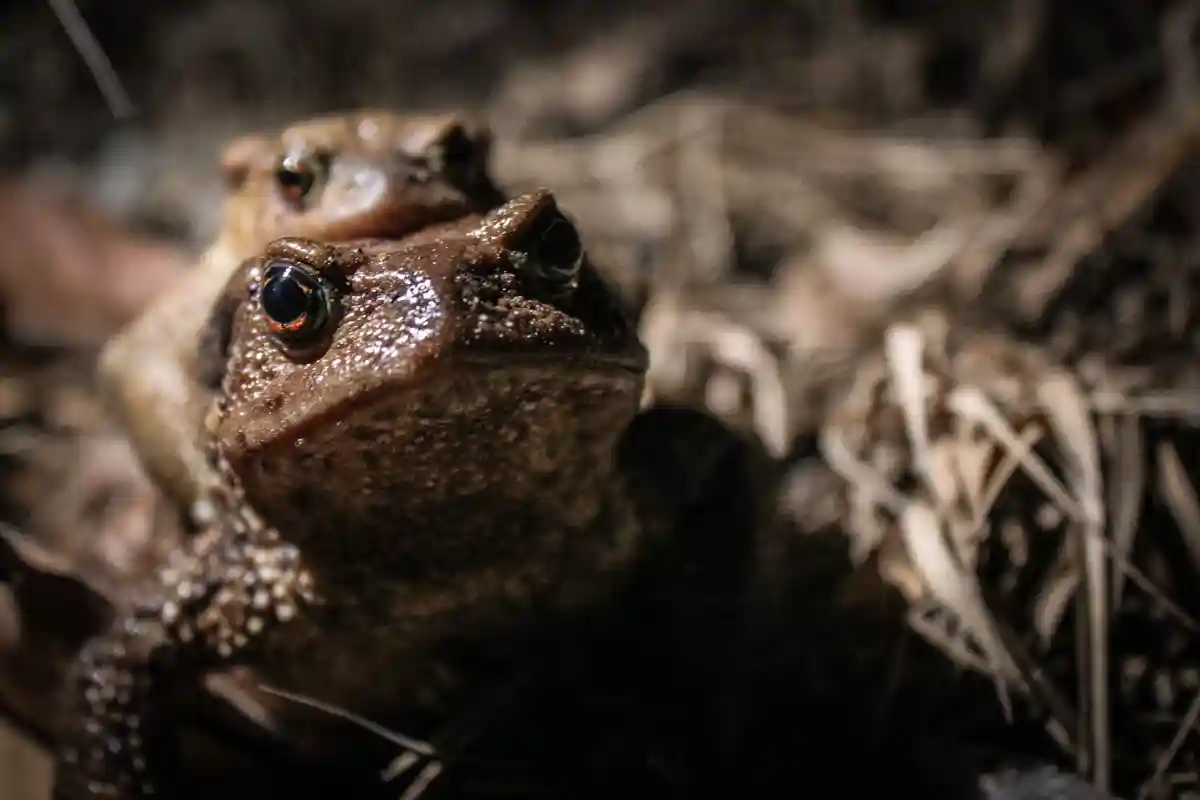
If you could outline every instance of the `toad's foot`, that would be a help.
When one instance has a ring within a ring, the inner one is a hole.
[[[238,660],[269,626],[288,622],[314,600],[312,576],[302,565],[298,550],[269,529],[259,528],[250,517],[238,519],[219,535],[199,535],[190,549],[179,553],[159,572],[158,582],[134,610],[86,646],[74,666],[68,686],[68,727],[60,754],[56,793],[61,797],[141,798],[163,793],[171,773],[175,744],[163,690],[181,678]]]

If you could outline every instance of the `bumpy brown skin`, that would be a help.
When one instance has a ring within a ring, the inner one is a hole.
[[[546,191],[524,194],[477,222],[465,221],[416,234],[403,241],[369,241],[333,246],[302,239],[279,239],[235,277],[211,325],[230,326],[222,391],[208,422],[224,487],[214,494],[220,526],[198,537],[162,573],[136,612],[84,650],[71,689],[80,719],[60,762],[60,789],[86,796],[139,797],[157,781],[170,797],[168,758],[147,751],[144,743],[164,740],[155,697],[162,680],[245,660],[270,684],[371,714],[410,695],[433,647],[522,624],[535,603],[571,603],[585,599],[641,551],[643,533],[617,461],[617,442],[637,412],[647,359],[635,330],[580,249],[578,235]],[[329,325],[301,343],[285,343],[271,331],[261,301],[264,269],[282,260],[319,273],[335,299]]]
[[[404,116],[376,110],[310,120],[290,127],[275,136],[247,136],[229,145],[220,168],[228,191],[220,235],[198,265],[128,327],[108,343],[99,362],[99,381],[107,402],[123,424],[152,476],[183,504],[190,507],[217,480],[202,451],[202,418],[213,392],[200,381],[197,341],[210,309],[238,265],[276,237],[296,235],[327,241],[401,236],[429,225],[492,209],[505,199],[487,175],[491,134],[486,127],[457,116]],[[307,193],[288,178],[305,172],[315,179]]]

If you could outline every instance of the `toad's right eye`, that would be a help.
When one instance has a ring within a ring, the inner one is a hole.
[[[472,137],[463,126],[455,124],[429,147],[428,156],[436,171],[443,173],[465,170],[480,159],[480,145],[476,138]]]
[[[273,333],[288,343],[302,344],[318,337],[332,316],[332,298],[328,289],[317,273],[306,266],[291,261],[274,261],[266,267],[260,291],[260,301],[268,326]]]

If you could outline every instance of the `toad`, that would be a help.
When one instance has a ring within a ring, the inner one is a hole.
[[[233,277],[211,317],[206,359],[221,363],[219,389],[207,419],[208,449],[221,481],[207,493],[216,511],[215,522],[172,557],[130,612],[83,650],[68,688],[74,711],[59,766],[59,790],[84,796],[137,797],[170,789],[172,759],[156,749],[171,733],[158,688],[169,681],[238,663],[250,663],[270,684],[360,712],[387,706],[414,692],[430,654],[446,641],[494,640],[538,617],[535,610],[577,607],[599,597],[663,528],[637,487],[655,480],[618,455],[638,408],[648,358],[635,329],[587,258],[577,229],[546,190],[521,195],[484,216],[436,226],[398,241],[370,240],[334,245],[298,238],[277,239]]]
[[[400,236],[428,225],[495,208],[504,198],[487,175],[491,134],[486,127],[455,115],[408,116],[379,111],[365,111],[304,121],[273,136],[255,135],[236,139],[224,152],[220,168],[227,193],[220,235],[193,270],[106,345],[97,368],[101,392],[138,451],[149,473],[173,498],[190,508],[217,479],[202,451],[203,414],[212,396],[199,379],[199,335],[213,303],[237,266],[275,237],[294,235],[332,241],[374,236]],[[204,504],[193,511],[203,520],[208,511]]]

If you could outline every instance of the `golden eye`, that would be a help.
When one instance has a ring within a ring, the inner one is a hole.
[[[332,299],[323,282],[311,269],[295,262],[275,261],[266,268],[260,291],[260,303],[269,328],[273,333],[289,342],[306,341],[319,335],[332,316]]]
[[[328,173],[328,159],[320,155],[302,157],[288,156],[281,161],[275,173],[275,179],[281,195],[285,201],[296,207],[301,207],[311,200],[313,196],[323,183]]]

